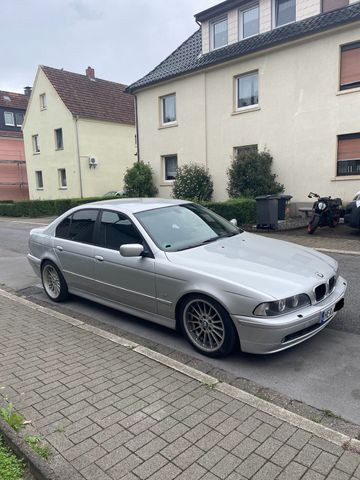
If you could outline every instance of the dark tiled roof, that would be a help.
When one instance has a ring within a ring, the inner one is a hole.
[[[99,79],[91,80],[87,76],[45,66],[40,66],[66,106],[72,114],[87,118],[109,121],[118,123],[135,124],[134,99],[132,95],[125,92],[126,85]]]
[[[360,2],[343,8],[315,16],[277,28],[208,53],[202,55],[201,30],[197,31],[191,36],[167,58],[148,74],[131,85],[127,90],[134,91],[167,80],[231,60],[278,45],[286,43],[343,25],[360,20]]]
[[[26,110],[28,103],[28,98],[26,95],[22,94],[4,91],[0,91],[0,107],[8,108],[12,108]]]

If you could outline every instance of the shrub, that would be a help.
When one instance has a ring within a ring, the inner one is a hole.
[[[228,184],[227,189],[228,193],[231,198],[243,197],[255,197],[260,195],[264,195],[280,193],[284,192],[284,186],[276,181],[276,174],[271,174],[271,169],[273,158],[268,151],[260,152],[249,150],[240,151],[233,160],[228,170]]]
[[[188,164],[178,168],[177,171],[173,186],[173,197],[176,198],[195,201],[210,201],[213,193],[213,183],[210,175],[208,171],[204,166],[195,164]]]
[[[238,222],[239,225],[243,224],[251,224],[256,222],[256,202],[254,199],[242,198],[232,199],[224,202],[204,202],[203,205],[208,208],[220,215],[228,220],[235,218]]]
[[[22,201],[6,204],[0,203],[0,216],[25,217],[57,216],[76,206],[87,203],[105,199],[101,197],[89,197],[91,198],[73,199],[41,200],[34,200]]]
[[[125,196],[132,197],[152,197],[156,195],[158,191],[154,185],[152,176],[153,172],[150,166],[142,162],[136,162],[132,167],[127,169],[124,178],[124,186]]]

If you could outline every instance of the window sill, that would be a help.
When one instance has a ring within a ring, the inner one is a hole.
[[[250,112],[257,111],[261,110],[261,107],[258,105],[252,105],[254,106],[244,107],[235,111],[233,111],[231,115],[236,115]]]
[[[169,187],[173,186],[174,182],[174,180],[167,180],[169,181],[164,181],[161,183],[160,184],[161,187],[167,187],[171,186]]]
[[[41,107],[40,110],[41,111],[47,110],[47,107]]]
[[[59,187],[59,190],[67,190],[67,187]]]
[[[177,122],[169,122],[169,123],[161,125],[158,128],[159,130],[175,127],[179,126]]]
[[[40,155],[40,152],[34,152],[33,155]]]
[[[38,188],[35,190],[39,191],[43,191],[45,189],[43,188]]]
[[[356,92],[360,92],[360,87],[355,87],[355,88],[340,90],[338,91],[336,95],[338,96],[341,95],[348,94]]]
[[[55,151],[62,151],[65,149],[63,148],[56,148]]]
[[[333,177],[329,180],[333,181],[331,182],[336,181],[351,181],[356,180],[360,181],[360,175],[351,175],[347,176],[337,176]]]

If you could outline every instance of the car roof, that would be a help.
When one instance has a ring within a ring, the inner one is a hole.
[[[84,204],[79,207],[77,207],[82,209],[90,207],[100,207],[104,209],[109,209],[117,211],[129,213],[133,214],[138,212],[171,206],[185,204],[190,202],[183,200],[172,199],[156,198],[123,198],[121,199],[117,199],[105,200],[89,203]]]

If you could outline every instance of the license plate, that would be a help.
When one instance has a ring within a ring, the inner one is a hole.
[[[320,316],[319,323],[322,324],[326,322],[334,313],[335,306],[332,306],[325,310],[321,312],[320,311]]]

